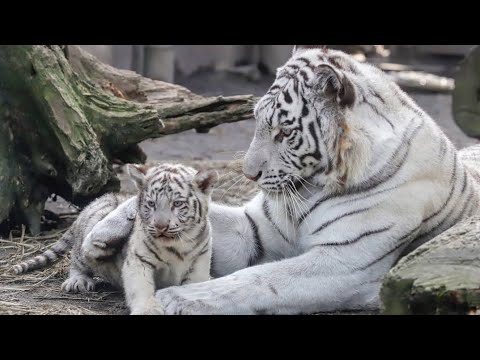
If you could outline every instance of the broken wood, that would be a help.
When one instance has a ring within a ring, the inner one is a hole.
[[[400,87],[424,91],[443,92],[449,93],[453,91],[455,87],[455,83],[453,79],[448,78],[435,75],[427,73],[414,71],[400,71],[398,72],[390,73],[389,75],[392,80],[397,83]]]
[[[1,45],[0,50],[0,222],[7,229],[16,224],[27,224],[31,233],[38,233],[46,199],[52,194],[57,194],[76,205],[83,206],[92,199],[106,192],[119,190],[119,183],[111,162],[145,162],[146,156],[137,144],[145,140],[192,129],[202,132],[223,123],[239,121],[251,118],[255,98],[251,95],[227,97],[201,97],[180,86],[144,78],[134,72],[116,69],[100,62],[94,57],[76,46],[40,45]]]

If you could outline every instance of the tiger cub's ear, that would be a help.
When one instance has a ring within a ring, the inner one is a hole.
[[[129,174],[134,182],[138,190],[141,190],[143,187],[145,179],[145,176],[148,170],[146,166],[141,165],[127,164],[127,170]]]
[[[315,83],[313,86],[316,91],[322,95],[335,101],[340,105],[344,107],[348,107],[353,105],[355,101],[355,90],[353,85],[349,79],[344,75],[339,73],[331,66],[326,64],[322,64],[315,69]]]
[[[206,195],[210,195],[214,187],[217,183],[219,178],[218,173],[214,170],[207,170],[203,171],[199,171],[195,176],[193,180],[193,184],[195,188],[199,190]]]

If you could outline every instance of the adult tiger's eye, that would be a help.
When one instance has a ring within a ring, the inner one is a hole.
[[[148,206],[153,208],[154,206],[155,208],[155,202],[151,200],[150,199],[147,203]]]
[[[280,129],[279,133],[275,136],[275,141],[279,142],[283,141],[284,138],[290,136],[292,134],[292,130],[286,129]]]
[[[175,201],[173,204],[174,207],[180,207],[185,203],[182,201]]]

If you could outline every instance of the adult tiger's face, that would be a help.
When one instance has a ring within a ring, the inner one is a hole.
[[[192,168],[177,164],[164,164],[147,170],[140,167],[129,166],[129,171],[140,190],[139,199],[139,215],[148,234],[154,238],[175,238],[197,226],[203,226],[207,216],[209,197],[217,179],[217,175],[215,171],[198,172]]]
[[[277,78],[267,93],[258,103],[255,109],[256,127],[255,135],[245,158],[244,167],[244,175],[258,183],[266,191],[279,192],[289,185],[296,186],[304,179],[317,185],[322,186],[337,165],[338,149],[342,138],[344,114],[346,108],[354,105],[355,93],[353,86],[346,76],[328,62],[327,53],[320,49],[296,51],[293,56],[277,73]],[[342,56],[335,52],[337,57]]]

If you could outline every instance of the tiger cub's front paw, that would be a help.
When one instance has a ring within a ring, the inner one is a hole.
[[[62,291],[72,293],[79,293],[94,292],[96,283],[94,279],[86,275],[76,275],[71,277],[70,277],[62,284],[61,289]]]

